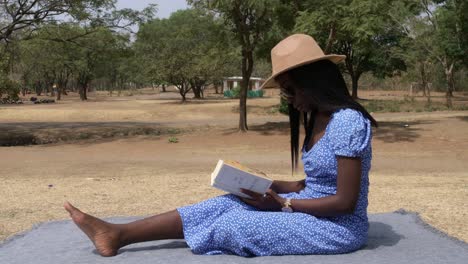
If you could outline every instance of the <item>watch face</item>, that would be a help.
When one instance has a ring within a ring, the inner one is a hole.
[[[293,211],[291,207],[283,207],[282,210],[282,212],[291,213],[293,213]]]

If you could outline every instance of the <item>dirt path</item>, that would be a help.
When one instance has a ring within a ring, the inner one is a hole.
[[[98,124],[109,117],[108,122],[159,122],[181,127],[192,126],[200,128],[176,135],[180,143],[169,143],[167,135],[144,137],[136,137],[107,141],[84,141],[77,144],[62,144],[22,147],[0,147],[0,180],[3,186],[0,198],[0,240],[28,228],[33,224],[44,221],[68,218],[61,206],[65,200],[70,200],[88,212],[102,216],[147,215],[167,210],[213,196],[221,193],[209,187],[208,176],[219,158],[237,160],[247,165],[262,170],[275,179],[300,179],[303,175],[290,176],[288,131],[284,116],[268,112],[276,100],[257,100],[251,117],[251,131],[246,134],[236,133],[237,114],[231,111],[237,102],[205,104],[201,110],[194,104],[186,106],[187,110],[177,104],[168,104],[156,109],[144,106],[150,102],[131,101],[116,105],[89,104],[78,112],[72,109],[82,107],[69,104],[43,107],[38,114],[36,107],[30,116],[26,110],[13,111],[0,109],[0,126],[26,124],[36,122],[40,125],[61,123],[70,125],[67,121],[76,114],[77,121]],[[369,212],[388,212],[402,208],[420,213],[424,220],[455,237],[468,241],[468,162],[468,112],[435,112],[431,113],[407,113],[375,114],[376,119],[381,122],[381,127],[375,131],[373,145],[374,155],[371,179]],[[100,115],[116,109],[120,112],[113,117]],[[156,112],[152,117],[145,115],[138,117],[133,110],[142,113]],[[175,117],[165,116],[173,111],[179,111]],[[91,114],[92,110],[98,111],[95,117]]]

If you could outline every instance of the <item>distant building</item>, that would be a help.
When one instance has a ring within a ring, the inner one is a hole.
[[[233,77],[228,77],[224,78],[223,83],[223,92],[226,91],[234,89],[236,87],[240,87],[242,81],[242,77],[235,76]],[[252,91],[260,90],[261,85],[265,82],[265,79],[264,79],[257,77],[251,77],[250,80],[249,86],[249,90],[254,90]]]

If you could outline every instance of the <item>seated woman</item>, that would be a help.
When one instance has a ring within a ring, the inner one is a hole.
[[[165,239],[184,239],[195,254],[234,254],[242,256],[256,256],[302,254],[336,254],[354,251],[365,245],[367,239],[368,223],[367,215],[368,175],[371,165],[371,125],[377,126],[376,122],[363,107],[352,99],[336,63],[340,62],[346,57],[339,55],[325,55],[312,37],[296,33],[280,42],[272,51],[273,74],[263,86],[281,86],[282,96],[288,101],[291,130],[291,151],[293,170],[298,166],[300,119],[303,118],[305,137],[301,151],[306,178],[300,181],[274,181],[266,196],[243,190],[253,198],[245,199],[231,194],[215,197],[199,203],[126,224],[112,224],[84,213],[67,202],[65,208],[79,228],[88,236],[102,256],[115,256],[120,248],[133,243]]]

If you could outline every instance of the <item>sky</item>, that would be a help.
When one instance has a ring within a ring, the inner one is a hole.
[[[117,8],[119,9],[126,8],[130,8],[138,10],[142,10],[150,4],[154,3],[158,4],[158,8],[157,17],[161,18],[165,18],[169,17],[171,13],[180,9],[186,9],[188,6],[185,0],[117,0]]]

